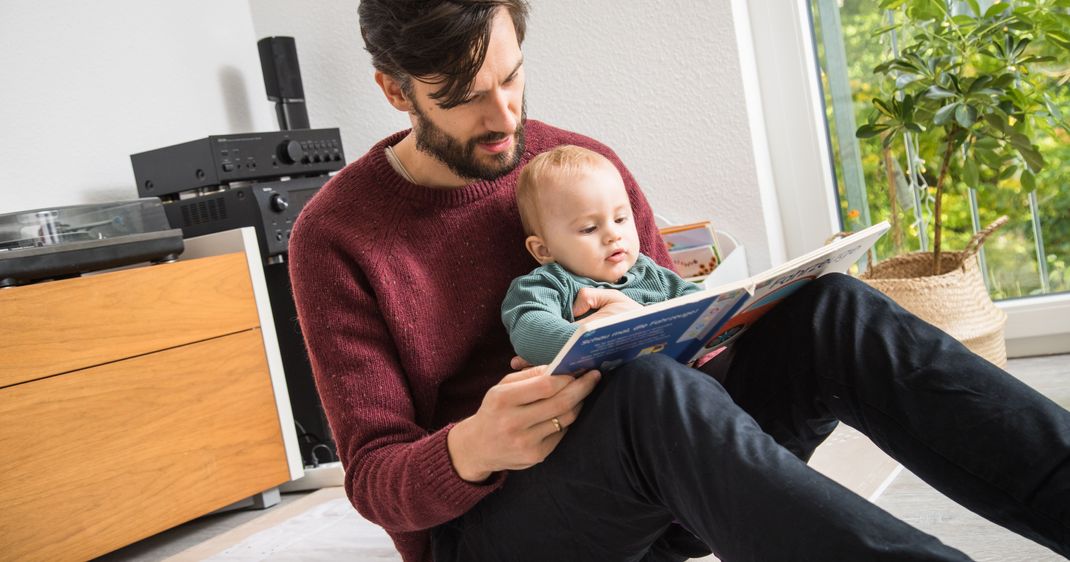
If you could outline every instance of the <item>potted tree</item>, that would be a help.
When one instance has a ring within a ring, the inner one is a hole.
[[[894,23],[873,31],[877,35],[894,33],[906,46],[873,69],[883,84],[867,123],[856,129],[857,138],[879,138],[885,151],[904,144],[933,147],[931,154],[916,154],[924,179],[917,182],[932,200],[932,251],[898,256],[870,268],[862,277],[920,316],[962,340],[970,348],[1000,365],[1006,360],[1003,332],[1005,315],[991,303],[974,257],[985,238],[1005,221],[1005,217],[976,234],[965,250],[950,253],[943,248],[943,194],[959,185],[982,189],[1015,179],[1024,190],[1036,190],[1036,175],[1046,163],[1034,139],[1039,132],[1068,127],[1058,107],[1044,90],[1046,79],[1038,75],[1044,64],[1056,59],[1051,53],[1065,54],[1070,48],[1070,0],[882,0],[880,8],[894,11]],[[922,144],[919,139],[936,140]]]

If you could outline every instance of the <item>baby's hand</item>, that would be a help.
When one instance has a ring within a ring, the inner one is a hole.
[[[573,307],[573,317],[577,318],[593,310],[597,311],[577,322],[586,323],[596,318],[601,318],[642,307],[617,289],[582,288],[577,294]]]
[[[518,371],[532,367],[533,365],[525,360],[519,356],[514,356],[510,361],[510,366],[513,370]]]

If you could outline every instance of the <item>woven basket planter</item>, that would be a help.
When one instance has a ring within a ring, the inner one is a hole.
[[[929,323],[943,330],[964,344],[967,348],[998,366],[1005,367],[1007,360],[1004,333],[1006,314],[994,305],[989,295],[979,268],[976,254],[986,238],[1008,220],[1004,215],[976,235],[962,252],[941,252],[941,274],[933,276],[933,254],[929,252],[917,252],[892,258],[871,266],[860,279],[889,296],[904,308]]]

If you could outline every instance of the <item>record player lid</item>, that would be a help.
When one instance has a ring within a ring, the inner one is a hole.
[[[149,261],[156,262],[173,261],[184,249],[181,229],[170,229],[161,200],[154,198],[31,210],[0,215],[0,288],[53,279],[60,279],[94,271]]]
[[[0,215],[0,252],[19,249],[61,245],[87,241],[120,238],[125,236],[162,231],[170,229],[161,201],[155,197],[112,202],[37,209]]]

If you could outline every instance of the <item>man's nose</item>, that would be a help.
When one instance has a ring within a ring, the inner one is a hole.
[[[488,113],[486,117],[486,127],[492,131],[510,134],[516,131],[518,121],[518,117],[514,110],[512,97],[509,91],[503,88],[496,88],[489,96]]]

